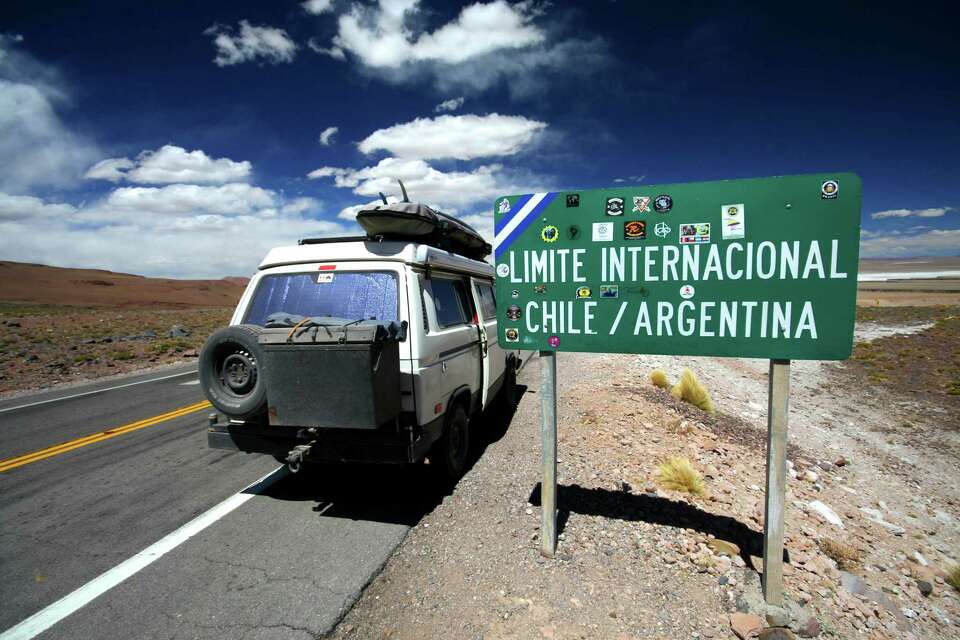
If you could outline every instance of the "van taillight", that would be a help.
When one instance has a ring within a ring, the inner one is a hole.
[[[329,264],[325,265],[320,265],[318,268],[319,271],[331,271],[336,269],[336,265],[332,265]]]

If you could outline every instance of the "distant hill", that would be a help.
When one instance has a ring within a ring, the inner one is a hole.
[[[140,307],[159,306],[167,308],[194,307],[231,307],[237,303],[249,279],[244,277],[229,277],[219,280],[183,280],[147,277],[95,269],[74,269],[5,261],[0,261],[0,302],[128,307]]]

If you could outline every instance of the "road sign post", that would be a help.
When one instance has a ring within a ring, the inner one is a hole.
[[[790,360],[771,360],[769,365],[768,388],[768,431],[766,473],[766,499],[764,525],[764,540],[762,585],[766,603],[781,606],[783,601],[783,561],[784,511],[787,473],[786,464]]]
[[[556,355],[557,351],[746,357],[771,359],[764,561],[764,593],[769,603],[781,602],[789,359],[844,360],[852,351],[860,235],[861,181],[855,174],[840,173],[541,193],[499,197],[494,204],[494,241],[498,301],[503,301],[497,336],[506,347],[541,352],[543,554],[553,556],[556,546]]]
[[[556,502],[557,486],[556,482],[557,454],[556,384],[556,353],[551,351],[541,351],[539,355],[541,376],[541,439],[542,461],[541,502],[541,553],[547,557],[553,557],[556,549],[556,536],[557,506]]]

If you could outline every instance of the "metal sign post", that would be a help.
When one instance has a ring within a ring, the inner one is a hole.
[[[557,486],[556,482],[557,454],[556,384],[556,353],[551,351],[539,352],[541,376],[541,434],[543,475],[541,485],[541,553],[547,557],[553,557],[556,550],[556,531],[557,511],[556,500]]]
[[[783,602],[783,562],[784,512],[787,470],[786,463],[790,360],[770,360],[768,386],[768,425],[766,499],[764,525],[764,547],[762,584],[764,597],[768,604],[781,606]]]

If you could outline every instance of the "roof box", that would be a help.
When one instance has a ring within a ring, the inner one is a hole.
[[[375,206],[360,211],[357,215],[357,222],[371,236],[380,236],[391,239],[408,239],[440,248],[477,260],[484,260],[490,253],[492,248],[475,229],[460,220],[419,203],[401,202]]]

